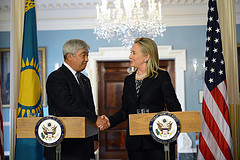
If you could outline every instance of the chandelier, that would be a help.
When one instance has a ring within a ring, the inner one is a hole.
[[[111,9],[107,7],[107,0],[102,0],[101,6],[97,5],[96,7],[97,13],[97,24],[95,27],[94,32],[97,36],[97,41],[99,38],[103,39],[108,40],[109,43],[112,40],[117,40],[122,41],[122,45],[126,47],[130,47],[133,43],[135,38],[140,37],[148,37],[153,39],[159,35],[163,37],[163,33],[166,29],[166,25],[163,21],[161,6],[161,2],[157,3],[153,0],[148,0],[148,6],[144,9],[142,0],[123,0],[121,3],[121,0],[115,0],[114,3],[115,7]],[[146,11],[148,7],[148,11],[144,12]]]

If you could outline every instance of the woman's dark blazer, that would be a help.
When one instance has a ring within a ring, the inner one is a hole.
[[[175,91],[172,85],[170,77],[167,71],[158,70],[158,75],[156,78],[152,77],[148,77],[144,79],[141,87],[139,93],[138,98],[136,92],[135,80],[135,76],[136,72],[130,75],[125,78],[122,99],[122,107],[119,111],[109,118],[111,124],[111,128],[128,119],[128,114],[137,114],[136,110],[139,108],[148,108],[150,113],[164,111],[166,107],[168,111],[181,111],[181,106],[176,96]],[[157,142],[150,136],[129,136],[129,125],[127,126],[126,141],[126,147],[129,151],[129,149],[150,149],[158,147],[163,147],[163,145]]]
[[[46,85],[46,90],[47,94],[49,111],[49,115],[53,115],[59,117],[85,117],[94,123],[96,122],[97,118],[95,111],[95,109],[90,81],[85,75],[81,74],[83,81],[85,89],[85,95],[79,85],[76,79],[70,70],[63,64],[59,69],[51,73],[48,77]],[[90,154],[93,155],[94,149],[94,143],[93,137],[82,139],[64,139],[62,143],[62,153],[64,157],[61,159],[72,159],[67,156],[84,157],[88,157]],[[45,155],[50,158],[51,153],[55,154],[54,149],[50,148],[50,149],[45,147]]]

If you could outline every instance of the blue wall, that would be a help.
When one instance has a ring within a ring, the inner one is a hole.
[[[173,49],[186,49],[186,55],[187,69],[185,73],[185,107],[187,111],[197,111],[201,110],[201,105],[198,101],[198,91],[203,89],[203,79],[193,79],[192,68],[192,59],[196,58],[201,62],[203,62],[204,58],[206,34],[206,26],[187,26],[183,27],[167,27],[166,31],[163,38],[156,38],[155,41],[158,45],[172,45]],[[73,38],[77,38],[82,39],[88,43],[91,47],[90,52],[97,52],[100,47],[117,47],[121,46],[121,43],[117,41],[113,41],[110,43],[104,40],[96,40],[96,35],[93,34],[93,30],[62,30],[58,31],[38,31],[38,41],[39,47],[46,47],[46,55],[47,75],[52,72],[55,68],[55,62],[60,64],[63,62],[62,49],[63,44],[68,40]],[[0,32],[0,48],[10,48],[10,32]],[[9,126],[4,126],[5,151],[9,151]],[[9,108],[4,108],[3,110],[4,118],[3,116],[4,122],[9,122]],[[240,44],[240,25],[237,25],[237,43]],[[190,133],[191,138],[194,140],[195,138],[195,133]]]

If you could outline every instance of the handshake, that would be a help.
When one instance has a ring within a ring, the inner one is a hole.
[[[97,126],[100,130],[101,131],[108,129],[110,127],[110,123],[108,117],[104,115],[100,116],[98,116],[96,123]]]

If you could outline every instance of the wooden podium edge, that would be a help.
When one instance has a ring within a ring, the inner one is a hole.
[[[175,115],[178,119],[180,123],[181,127],[180,133],[196,132],[202,132],[201,121],[200,111],[186,111],[184,112],[169,112]],[[129,117],[129,125],[130,135],[150,135],[149,126],[150,121],[154,115],[158,114],[156,113],[146,113],[144,114],[130,114]]]
[[[60,119],[64,126],[65,130],[65,137],[63,138],[85,138],[98,134],[98,129],[96,125],[89,120],[84,117],[58,117],[56,118]],[[16,130],[17,138],[36,138],[35,135],[35,127],[37,123],[42,117],[34,117],[30,118],[17,118],[17,126]]]

